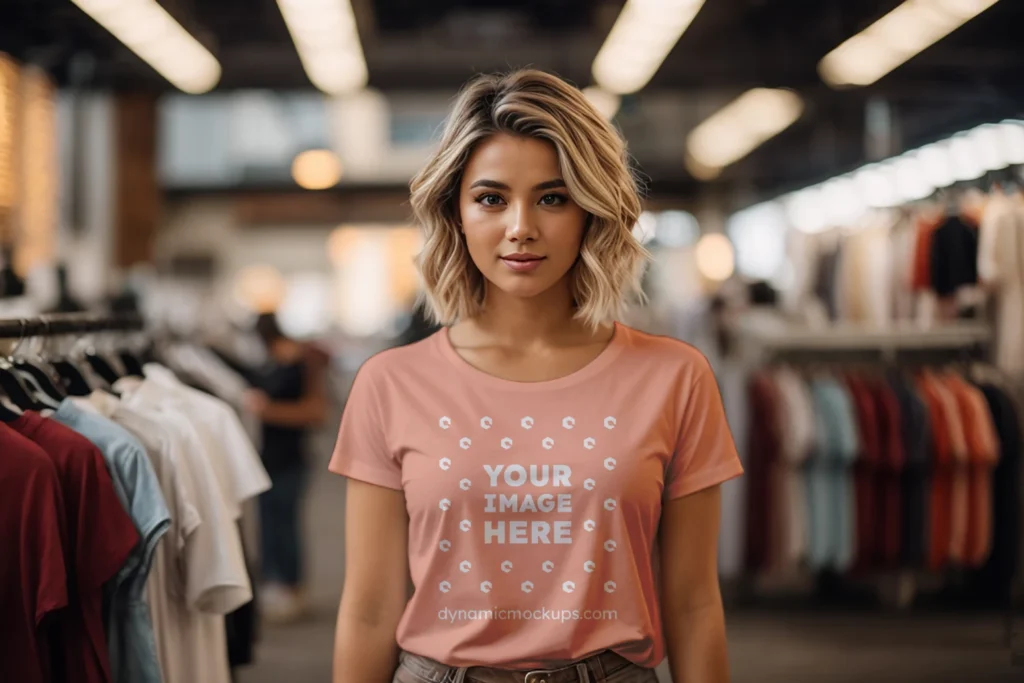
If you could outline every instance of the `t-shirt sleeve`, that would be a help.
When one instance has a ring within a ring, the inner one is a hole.
[[[329,466],[330,471],[349,478],[396,490],[402,490],[402,476],[401,465],[388,446],[385,437],[384,419],[376,384],[374,368],[367,363],[357,373],[344,408],[337,440]]]
[[[81,466],[79,482],[80,490],[76,537],[80,582],[84,587],[93,589],[101,586],[117,575],[140,539],[133,522],[116,495],[112,480],[101,453],[94,448],[84,448],[78,457]]]
[[[271,481],[256,449],[237,414],[229,405],[211,397],[211,402],[215,400],[222,404],[217,408],[222,417],[223,443],[227,464],[231,474],[234,493],[240,504],[271,489]]]
[[[685,496],[724,482],[743,474],[743,468],[727,420],[723,402],[717,382],[709,363],[703,356],[699,358],[682,393],[681,415],[677,445],[667,469],[664,490],[665,501]]]

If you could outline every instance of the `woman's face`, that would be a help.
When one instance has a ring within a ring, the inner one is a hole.
[[[516,297],[528,298],[537,296],[560,284],[568,284],[568,274],[578,256],[587,218],[587,213],[570,198],[561,173],[555,148],[551,143],[535,138],[497,134],[478,144],[466,165],[459,192],[459,208],[461,224],[471,258],[491,286]]]

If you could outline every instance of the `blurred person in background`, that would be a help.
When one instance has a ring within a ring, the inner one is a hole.
[[[256,322],[255,328],[266,349],[266,362],[251,375],[255,388],[247,395],[247,407],[261,422],[261,457],[272,481],[272,488],[260,496],[259,505],[262,578],[265,583],[261,595],[261,608],[269,621],[288,622],[302,617],[308,610],[303,585],[303,533],[301,515],[308,475],[308,436],[325,420],[328,404],[325,360],[317,350],[284,334],[273,314],[263,314]]]
[[[623,140],[580,91],[552,75],[531,70],[474,79],[455,101],[438,149],[411,185],[413,210],[427,237],[419,262],[431,319],[443,326],[424,340],[375,354],[356,374],[329,469],[347,478],[345,578],[336,628],[334,682],[372,683],[423,681],[557,681],[561,683],[651,683],[666,656],[674,681],[725,683],[728,679],[725,624],[717,568],[721,483],[743,473],[708,359],[682,341],[640,332],[619,322],[625,303],[637,295],[646,252],[631,232],[642,209]]]

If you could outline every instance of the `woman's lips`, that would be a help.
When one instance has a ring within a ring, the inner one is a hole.
[[[515,272],[529,272],[538,268],[544,259],[544,257],[530,255],[528,256],[518,255],[513,257],[502,257],[501,259],[505,265]]]

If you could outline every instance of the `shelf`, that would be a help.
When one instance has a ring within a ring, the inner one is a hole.
[[[787,320],[779,315],[758,312],[743,314],[734,326],[734,330],[744,342],[766,349],[819,350],[870,350],[955,349],[983,344],[991,340],[991,328],[984,324],[970,321],[939,324],[926,328],[914,323],[898,323],[884,328],[845,323],[839,323],[822,327],[807,326]]]

